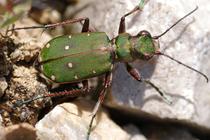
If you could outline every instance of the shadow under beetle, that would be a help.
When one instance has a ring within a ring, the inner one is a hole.
[[[69,91],[64,91],[45,95],[41,95],[25,101],[19,101],[13,106],[20,106],[24,104],[29,103],[40,98],[53,97],[67,95],[79,95],[83,93],[89,92],[88,79],[96,76],[104,75],[103,89],[101,89],[99,97],[92,114],[92,118],[88,129],[87,140],[89,137],[93,121],[100,105],[103,101],[106,94],[106,89],[110,86],[112,79],[112,70],[115,63],[120,62],[124,63],[129,74],[138,81],[148,84],[156,90],[165,100],[170,102],[159,88],[148,79],[144,79],[136,69],[132,67],[129,63],[137,59],[148,60],[157,55],[162,55],[202,75],[208,81],[208,77],[201,72],[179,61],[164,53],[160,52],[158,39],[165,34],[172,28],[185,18],[197,10],[197,7],[176,22],[164,32],[157,36],[152,36],[147,30],[140,31],[137,35],[133,36],[126,32],[125,23],[125,18],[137,11],[142,11],[141,4],[121,17],[118,33],[118,36],[110,40],[105,32],[97,32],[89,29],[89,18],[81,18],[63,21],[59,23],[36,26],[15,28],[10,31],[25,29],[48,28],[55,28],[53,27],[84,21],[82,29],[82,33],[77,33],[69,35],[65,35],[54,38],[48,42],[40,52],[36,65],[44,78],[55,87],[55,85],[70,83],[83,82],[83,88]]]

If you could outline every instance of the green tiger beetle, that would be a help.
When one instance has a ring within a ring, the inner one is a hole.
[[[41,76],[54,86],[62,84],[82,82],[83,86],[82,88],[69,91],[64,91],[37,96],[31,99],[17,102],[14,106],[20,106],[24,104],[29,103],[40,98],[53,97],[67,95],[78,95],[89,92],[88,78],[104,75],[103,89],[101,89],[98,100],[93,111],[91,120],[88,131],[87,139],[89,139],[90,134],[93,121],[100,106],[103,101],[106,94],[106,90],[111,84],[113,66],[118,62],[124,63],[129,74],[136,80],[148,84],[152,87],[166,100],[168,100],[162,91],[160,91],[158,87],[148,79],[144,79],[136,69],[129,64],[137,59],[148,60],[157,55],[162,55],[200,74],[208,81],[208,77],[201,72],[183,63],[160,51],[158,39],[161,37],[181,21],[190,15],[198,9],[198,6],[193,10],[181,18],[165,31],[161,34],[153,37],[148,31],[144,30],[133,36],[126,32],[125,21],[126,17],[138,11],[142,11],[142,5],[140,4],[132,10],[121,17],[118,33],[118,36],[110,40],[105,32],[98,32],[94,31],[89,28],[89,18],[82,18],[74,19],[52,24],[37,26],[14,28],[13,30],[44,28],[45,29],[78,22],[83,23],[82,29],[82,33],[78,33],[56,37],[49,41],[40,52],[36,65],[41,73]]]

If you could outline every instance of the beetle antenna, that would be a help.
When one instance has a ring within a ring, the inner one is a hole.
[[[203,76],[206,80],[208,84],[208,77],[203,73],[185,64],[178,60],[177,60],[174,58],[168,55],[161,52],[157,52],[156,54],[158,55],[162,55],[178,63],[179,64],[180,64],[186,67],[191,70],[196,72]]]
[[[198,6],[195,6],[197,7],[190,12],[181,18],[177,21],[171,26],[162,33],[160,35],[152,37],[154,38],[152,39],[157,39],[164,35],[175,26],[184,19],[193,13],[198,9]]]

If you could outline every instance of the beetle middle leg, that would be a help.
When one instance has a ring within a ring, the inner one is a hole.
[[[126,17],[132,14],[137,11],[141,10],[142,9],[138,6],[134,7],[134,9],[122,16],[120,22],[118,33],[120,34],[121,33],[125,33],[126,31],[125,21],[125,17]]]
[[[130,75],[136,80],[140,82],[144,82],[144,83],[148,84],[156,90],[160,95],[168,104],[172,104],[172,101],[167,97],[166,96],[157,86],[148,79],[144,79],[140,74],[137,69],[132,67],[129,63],[125,63],[126,67],[127,70]]]

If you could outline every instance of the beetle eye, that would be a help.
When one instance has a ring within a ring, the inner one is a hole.
[[[140,31],[137,35],[138,36],[147,36],[151,37],[151,35],[148,31],[144,30]]]

